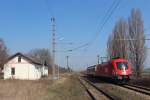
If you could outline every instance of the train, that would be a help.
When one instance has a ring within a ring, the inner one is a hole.
[[[121,58],[115,58],[117,59],[112,59],[106,62],[104,62],[100,64],[95,65],[88,67],[87,68],[86,73],[88,76],[92,76],[101,77],[113,80],[115,82],[121,83],[125,83],[129,81],[130,79],[130,77],[132,73],[131,68],[132,70],[131,65],[128,60]]]

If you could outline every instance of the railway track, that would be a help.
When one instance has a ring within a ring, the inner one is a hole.
[[[94,96],[85,85],[79,77],[80,84],[81,83],[82,84],[88,94],[92,100],[96,100],[96,98]]]
[[[150,91],[150,88],[137,85],[129,84],[126,85],[130,86],[143,89],[149,91]]]
[[[147,95],[149,95],[150,97],[150,89],[145,87],[134,85],[128,84],[126,85],[120,85],[120,86],[134,91],[137,92]]]
[[[81,80],[83,80],[93,87],[95,89],[101,93],[107,98],[110,100],[119,100],[121,99],[117,97],[107,93],[107,92],[101,89],[94,84],[88,80],[84,78],[81,79],[80,77],[79,80],[84,87],[87,92],[92,99],[93,100],[97,100],[93,95],[88,89],[85,85]]]

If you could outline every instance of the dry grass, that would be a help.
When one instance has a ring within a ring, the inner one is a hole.
[[[132,77],[129,83],[137,85],[139,85],[150,88],[150,75],[143,75],[139,78],[134,77],[136,76],[132,76]]]
[[[49,96],[50,100],[89,100],[89,98],[88,98],[84,89],[77,79],[71,75],[72,76],[68,76],[68,77],[63,79],[60,81],[59,81],[55,84],[50,87],[50,89]]]
[[[0,100],[46,100],[48,99],[47,92],[48,94],[48,90],[49,84],[52,82],[45,80],[33,81],[29,81],[13,80],[0,80]]]
[[[46,79],[35,81],[16,80],[0,80],[0,100],[87,100],[87,95],[86,97],[85,92],[83,88],[77,80],[73,77],[69,75],[64,75],[60,80],[53,82],[50,80]]]
[[[135,79],[130,81],[130,83],[137,85],[138,85],[150,88],[150,78],[142,78],[138,79]]]

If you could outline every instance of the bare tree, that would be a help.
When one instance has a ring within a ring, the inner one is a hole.
[[[127,41],[122,41],[122,39],[126,39],[127,35],[127,26],[126,22],[122,19],[120,19],[115,25],[115,26],[112,33],[109,37],[107,44],[108,57],[113,58],[113,57],[117,57],[128,58],[127,52],[127,48],[128,44]]]
[[[143,22],[140,11],[138,10],[140,9],[132,9],[131,14],[128,20],[129,28],[129,39],[132,39],[129,41],[129,45],[130,51],[129,53],[130,57],[129,55],[130,60],[132,63],[132,64],[135,68],[136,74],[138,78],[141,74],[141,69],[142,71],[144,60],[145,62],[146,54],[145,43],[144,28]]]
[[[4,64],[6,61],[8,57],[8,51],[6,46],[3,40],[1,38],[0,40],[0,68],[2,69]]]
[[[50,50],[46,49],[42,48],[44,49],[34,49],[30,51],[27,55],[31,58],[36,61],[47,65],[48,67],[48,73],[51,74],[52,72],[51,63],[52,59],[51,61],[51,56],[49,51]]]
[[[34,49],[30,51],[27,55],[34,60],[38,62],[44,63],[43,62],[45,63],[45,60],[48,65],[49,74],[53,74],[52,73],[51,61],[52,61],[50,53],[48,49]],[[56,72],[58,72],[58,66],[59,68],[60,73],[64,73],[67,72],[67,69],[57,65],[56,63],[55,68],[56,66]]]
[[[43,49],[45,48],[41,49],[34,49],[29,52],[28,55],[29,56],[36,61],[41,63],[45,63],[50,66],[51,64],[51,57],[50,53],[48,49]]]

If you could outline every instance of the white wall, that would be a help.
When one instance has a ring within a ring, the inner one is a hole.
[[[4,79],[6,79],[13,78],[18,79],[33,80],[40,79],[42,75],[42,66],[38,65],[32,64],[26,60],[22,58],[21,62],[19,64],[18,61],[18,57],[15,57],[15,58],[11,60],[6,64],[4,66]],[[15,68],[15,74],[13,77],[11,74],[11,68]]]
[[[42,66],[42,76],[48,76],[48,67],[46,66]]]

